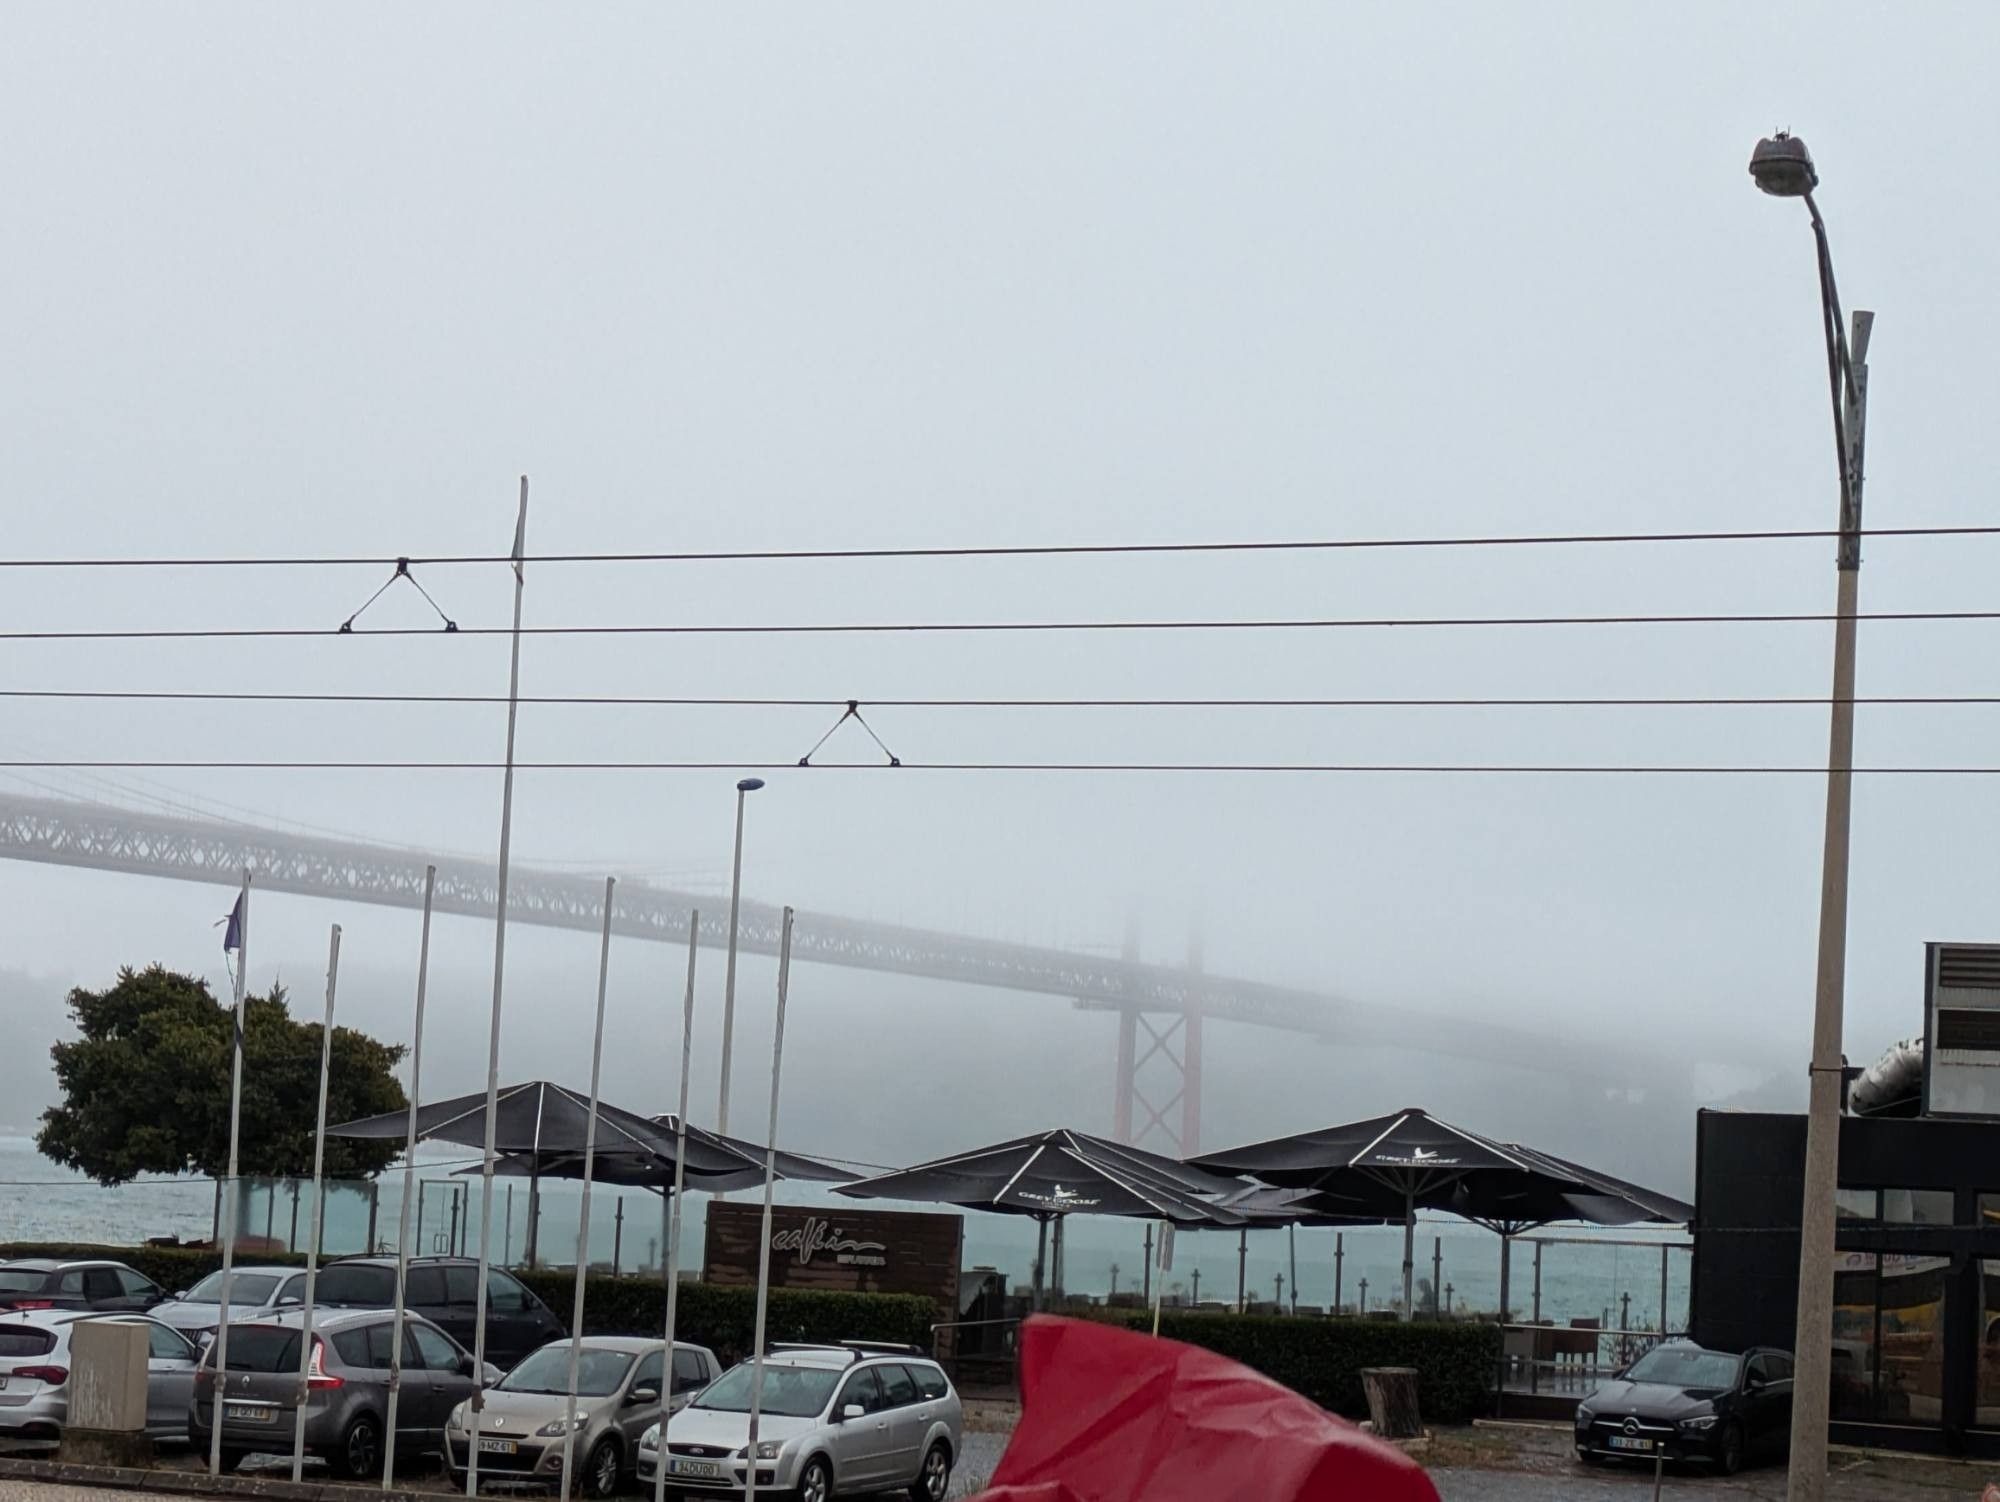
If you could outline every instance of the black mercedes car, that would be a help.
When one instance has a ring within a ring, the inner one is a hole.
[[[1577,1456],[1588,1463],[1619,1459],[1689,1461],[1712,1466],[1723,1474],[1732,1474],[1753,1459],[1782,1457],[1787,1452],[1791,1415],[1793,1362],[1789,1352],[1755,1348],[1740,1355],[1708,1350],[1684,1340],[1659,1345],[1582,1400],[1574,1417]]]

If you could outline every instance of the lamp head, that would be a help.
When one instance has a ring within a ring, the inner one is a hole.
[[[1798,197],[1808,195],[1819,183],[1811,156],[1804,142],[1784,131],[1778,131],[1774,136],[1762,139],[1755,145],[1748,169],[1757,185],[1764,193],[1780,197]]]

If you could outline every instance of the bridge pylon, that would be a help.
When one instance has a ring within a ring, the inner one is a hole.
[[[1127,1004],[1112,1003],[1118,1016],[1113,1135],[1120,1142],[1184,1157],[1200,1151],[1204,1016],[1201,1003],[1202,950],[1198,935],[1189,942],[1188,983],[1182,1008],[1166,1012],[1138,1001]],[[1139,959],[1136,929],[1128,927],[1122,959],[1136,964]]]

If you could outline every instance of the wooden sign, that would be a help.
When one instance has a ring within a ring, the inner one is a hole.
[[[937,1302],[947,1318],[956,1316],[964,1218],[960,1215],[775,1206],[769,1257],[771,1286],[922,1295]],[[707,1206],[703,1281],[723,1285],[755,1285],[762,1205],[724,1201]]]

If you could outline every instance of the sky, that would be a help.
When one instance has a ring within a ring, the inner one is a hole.
[[[1875,310],[1867,518],[1878,527],[1988,525],[1996,207],[1964,184],[2000,144],[1987,75],[2000,17],[1981,6],[1408,6],[268,7],[212,5],[14,7],[1,68],[0,266],[9,555],[19,558],[501,554],[527,474],[531,554],[1822,529],[1837,515],[1823,354],[1806,213],[1755,192],[1744,166],[1758,136],[1789,126],[1812,144],[1845,302]],[[1210,970],[1318,988],[1409,1020],[1409,1049],[1356,1048],[1239,1026],[1210,1028],[1204,1135],[1209,1146],[1415,1105],[1688,1189],[1695,1106],[1748,1088],[1801,1096],[1810,1024],[1824,779],[1787,776],[944,772],[934,762],[1819,765],[1824,708],[870,709],[886,698],[1809,696],[1827,691],[1831,627],[1807,624],[528,638],[524,693],[857,699],[902,769],[777,771],[749,811],[745,890],[799,907],[1112,954],[1135,921],[1146,958],[1179,964],[1196,933]],[[1827,612],[1833,546],[1816,541],[1018,558],[543,564],[528,571],[529,625],[696,625]],[[794,1145],[892,1163],[1056,1124],[1110,1128],[1113,1023],[1054,999],[808,967],[793,975],[782,1132]],[[523,760],[700,761],[732,770],[523,771],[515,799],[519,859],[723,892],[736,767],[797,762],[837,709],[526,705]],[[1864,777],[1856,789],[1847,1048],[1859,1060],[1920,1029],[1922,943],[1996,938],[1988,777]],[[367,635],[438,619],[401,583],[334,639],[6,642],[0,689],[505,693],[504,635]],[[11,1019],[0,1125],[32,1125],[67,989],[154,959],[222,981],[219,889],[25,864],[0,869],[0,1002]],[[503,708],[0,699],[0,758],[497,760]],[[180,806],[490,859],[498,833],[497,772],[12,769],[0,789]],[[0,631],[337,626],[389,576],[377,567],[9,571]],[[341,1017],[386,1038],[408,1035],[416,915],[274,895],[259,903],[252,977],[318,1005],[330,922],[343,923]],[[511,941],[502,1074],[588,1080],[593,936],[518,931]],[[669,1102],[681,957],[636,942],[613,950],[606,1096]],[[1990,622],[1864,622],[1863,694],[1993,693]],[[1984,609],[1995,540],[1871,539],[1860,588],[1867,610]],[[456,1091],[484,1080],[491,925],[440,922],[429,1079]],[[1861,765],[1992,765],[1993,706],[1864,706]],[[1509,1020],[1547,1040],[1547,1074],[1426,1054],[1441,1016]],[[505,627],[513,582],[504,566],[432,566],[417,578],[461,627]],[[1661,1053],[1663,1082],[1641,1112],[1614,1113],[1593,1085],[1590,1046],[1607,1037]],[[739,1101],[762,1113],[775,970],[746,960]],[[703,956],[698,1099],[711,1090],[720,961]],[[816,760],[874,759],[851,725]]]

